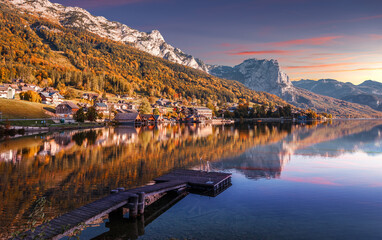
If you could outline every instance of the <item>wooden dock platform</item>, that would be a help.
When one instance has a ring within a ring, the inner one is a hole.
[[[185,191],[210,196],[215,196],[226,189],[231,185],[231,174],[227,173],[209,172],[178,169],[153,180],[157,183],[152,185],[148,185],[128,190],[121,189],[115,190],[113,194],[81,207],[70,212],[62,215],[48,222],[37,227],[34,231],[30,230],[13,239],[58,239],[84,227],[84,225],[88,224],[108,214],[112,214],[125,208],[129,208],[129,218],[134,218],[144,213],[144,207],[150,205],[169,192],[178,192],[180,193]]]

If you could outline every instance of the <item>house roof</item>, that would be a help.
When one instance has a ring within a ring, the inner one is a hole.
[[[106,104],[101,102],[102,103],[96,103],[95,106],[98,107],[107,107],[107,105]]]
[[[21,87],[21,90],[24,91],[30,91],[28,90],[34,91],[35,89],[35,88],[27,86],[25,86]]]
[[[66,101],[60,104],[60,105],[64,104],[69,106],[71,109],[79,109],[79,108],[75,103],[68,101]]]
[[[139,113],[137,112],[132,112],[128,113],[117,113],[115,117],[115,120],[119,121],[128,120],[135,120],[139,117]]]
[[[50,94],[47,92],[41,92],[40,94],[45,97],[50,97]]]
[[[212,111],[212,110],[206,107],[194,107],[195,110],[207,110]]]
[[[58,98],[59,98],[63,99],[64,97],[60,94],[57,92],[41,92],[39,93],[45,97],[51,97],[56,94]]]

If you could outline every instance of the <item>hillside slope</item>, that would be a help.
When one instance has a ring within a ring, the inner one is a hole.
[[[205,102],[210,101],[233,102],[243,98],[258,103],[266,104],[270,102],[281,105],[288,104],[275,95],[251,90],[239,82],[221,79],[212,76],[202,71],[197,70],[156,57],[128,45],[97,36],[81,29],[67,28],[48,20],[19,12],[15,9],[0,3],[0,54],[0,80],[4,81],[19,77],[43,86],[53,86],[61,89],[67,86],[72,86],[78,89],[132,95],[136,93],[148,96],[166,97],[174,99],[181,97],[197,98]]]
[[[46,118],[50,118],[51,116],[47,114],[47,110],[43,109],[48,105],[20,100],[6,99],[0,99],[0,111],[2,114],[2,119],[25,119]]]

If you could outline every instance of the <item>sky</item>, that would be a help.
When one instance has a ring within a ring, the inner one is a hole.
[[[382,82],[382,0],[376,0],[194,0],[52,0],[66,6],[78,6],[84,8],[96,16],[103,16],[110,20],[118,21],[138,30],[147,32],[155,29],[159,30],[168,43],[200,59],[209,64],[219,64],[233,66],[248,58],[269,59],[277,59],[283,71],[287,72],[292,80],[331,78],[346,82],[357,84],[369,79]]]

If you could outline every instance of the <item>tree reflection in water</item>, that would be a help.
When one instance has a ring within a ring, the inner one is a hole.
[[[15,139],[0,143],[0,227],[1,237],[7,237],[25,223],[28,212],[38,198],[45,197],[52,205],[44,210],[47,217],[51,218],[110,194],[110,189],[121,187],[129,188],[145,184],[157,177],[175,168],[200,168],[200,159],[210,164],[211,169],[236,169],[252,179],[279,177],[291,154],[303,153],[304,148],[349,136],[349,147],[358,145],[366,139],[361,137],[350,138],[356,134],[361,136],[374,128],[381,128],[382,123],[378,121],[336,121],[329,124],[314,124],[305,126],[290,124],[263,124],[217,126],[205,125],[179,125],[157,126],[150,129],[144,128],[122,127],[80,131],[70,131]],[[341,152],[332,150],[328,152],[317,152],[317,154],[337,154]]]

